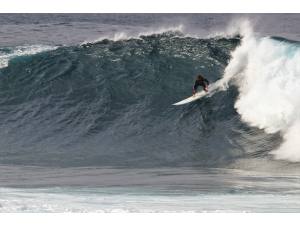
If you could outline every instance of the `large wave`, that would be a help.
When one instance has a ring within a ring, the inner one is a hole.
[[[296,145],[291,148],[297,138],[294,131],[298,127],[297,72],[298,43],[268,37],[262,38],[256,37],[246,22],[236,30],[230,31],[232,37],[202,38],[186,36],[181,31],[142,35],[137,38],[103,39],[94,43],[86,43],[79,46],[60,47],[55,49],[44,49],[33,55],[3,53],[4,63],[0,72],[0,160],[1,164],[15,164],[53,166],[122,166],[141,167],[164,166],[187,166],[191,165],[223,167],[240,158],[269,158],[269,152],[273,152],[277,158],[296,160]],[[171,104],[189,95],[197,73],[203,73],[211,82],[215,82],[216,91],[208,98],[180,107],[175,107]],[[284,141],[277,151],[273,151],[281,142],[277,132],[282,132]]]
[[[61,47],[55,50],[43,52],[29,57],[15,57],[10,60],[7,67],[0,69],[0,105],[2,122],[0,132],[1,153],[0,162],[14,164],[74,166],[78,165],[117,166],[134,166],[207,165],[226,162],[232,160],[232,148],[231,137],[223,136],[218,131],[229,130],[226,120],[235,114],[231,101],[221,103],[227,97],[223,95],[214,95],[215,103],[206,100],[186,107],[176,108],[172,105],[175,101],[191,94],[191,87],[196,74],[200,72],[204,73],[212,82],[220,78],[230,57],[230,53],[239,42],[240,38],[224,39],[202,39],[186,37],[178,32],[166,32],[161,34],[149,35],[117,41],[105,39],[99,42],[79,46]],[[215,138],[223,147],[225,153],[217,149]],[[230,95],[234,95],[233,89]],[[220,113],[221,108],[224,112]]]

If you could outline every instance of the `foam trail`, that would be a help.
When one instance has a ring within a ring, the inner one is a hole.
[[[247,28],[241,44],[232,54],[232,59],[227,67],[225,71],[224,78],[219,81],[219,86],[226,89],[228,82],[233,81],[237,86],[239,90],[239,96],[237,101],[235,107],[243,120],[252,126],[258,127],[268,133],[273,133],[280,132],[284,140],[280,147],[272,152],[276,159],[283,159],[293,161],[300,161],[300,142],[299,138],[300,134],[300,67],[299,63],[300,57],[300,45],[286,41],[279,41],[269,37],[259,38],[254,35],[251,29]]]
[[[31,55],[39,53],[44,51],[48,51],[56,49],[57,47],[52,46],[40,45],[33,45],[31,46],[21,46],[15,47],[11,49],[6,49],[9,51],[4,51],[2,54],[0,51],[0,68],[3,68],[8,66],[9,60],[15,57],[20,56]]]

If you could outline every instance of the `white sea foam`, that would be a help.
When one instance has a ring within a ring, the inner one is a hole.
[[[300,63],[300,45],[289,42],[276,40],[269,37],[260,38],[255,36],[251,28],[250,23],[246,21],[238,29],[243,36],[242,43],[232,54],[232,58],[225,71],[224,77],[219,82],[219,86],[226,89],[229,82],[235,83],[239,90],[239,97],[235,104],[237,111],[241,116],[242,120],[253,126],[263,129],[268,133],[273,133],[280,132],[284,140],[280,147],[272,152],[277,159],[283,159],[293,161],[300,161]]]
[[[15,213],[28,212],[32,213],[49,212],[59,213],[68,212],[94,212],[98,213],[117,212],[141,212],[145,213],[170,212],[260,212],[295,212],[299,211],[299,195],[275,194],[249,194],[237,193],[233,194],[227,193],[206,193],[192,194],[188,193],[179,195],[174,194],[170,196],[170,193],[166,195],[141,192],[134,193],[121,189],[115,192],[114,188],[105,189],[99,188],[45,188],[27,189],[1,188],[0,205],[0,213]]]
[[[8,66],[9,60],[11,60],[11,59],[19,56],[32,55],[42,52],[47,51],[53,50],[57,48],[58,47],[53,46],[41,45],[31,45],[29,46],[20,46],[14,47],[10,49],[6,52],[0,53],[0,68],[3,68]]]

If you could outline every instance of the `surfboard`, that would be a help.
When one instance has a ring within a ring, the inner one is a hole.
[[[197,100],[205,96],[209,93],[209,92],[210,91],[206,92],[203,90],[199,92],[198,92],[192,96],[187,98],[183,100],[173,104],[174,105],[183,105]]]
[[[221,90],[223,90],[223,88],[221,88],[225,85],[222,82],[222,80],[219,80],[209,85],[208,90],[208,92],[206,92],[203,90],[198,92],[194,95],[187,98],[183,100],[173,104],[174,105],[179,106],[177,105],[182,105],[193,102],[206,96],[209,97],[210,97],[216,93],[217,92]]]

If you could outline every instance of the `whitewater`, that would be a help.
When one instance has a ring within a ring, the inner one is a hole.
[[[0,39],[0,166],[0,212],[298,212],[300,159],[299,145],[300,105],[300,67],[298,63],[300,55],[299,16],[295,14],[261,15],[184,14],[180,15],[92,14],[88,15],[80,14],[10,15],[2,14],[0,18],[2,35]],[[210,94],[198,101],[179,107],[171,104],[190,95],[195,76],[201,72],[212,84]]]

